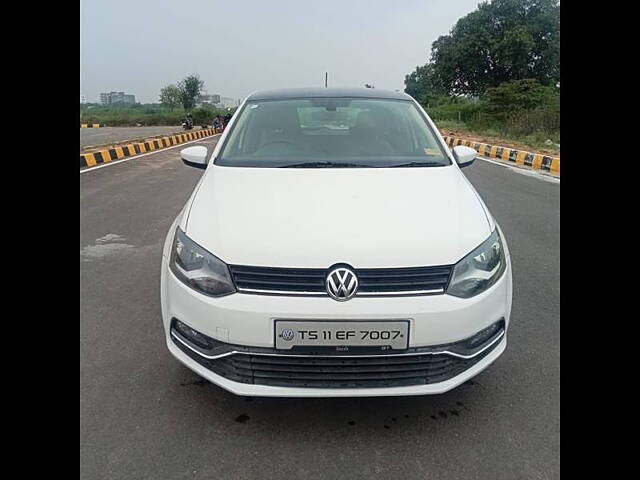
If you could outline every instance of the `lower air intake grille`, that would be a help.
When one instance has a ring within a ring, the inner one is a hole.
[[[446,355],[433,355],[398,357],[380,356],[374,357],[352,358],[263,356],[259,355],[233,355],[213,360],[204,359],[182,345],[178,343],[183,351],[215,373],[235,382],[273,386],[321,388],[355,388],[423,385],[442,382],[454,377],[466,370],[486,356],[492,348],[470,359],[464,359]]]
[[[233,346],[209,338],[211,359],[198,353],[197,349],[187,345],[186,338],[180,336],[179,332],[172,328],[172,337],[174,344],[195,361],[217,374],[232,381],[241,383],[272,386],[320,388],[358,388],[391,387],[434,384],[448,380],[464,372],[485,357],[498,345],[505,332],[505,320],[500,320],[469,338],[455,343],[432,347],[418,347],[409,349],[410,354],[389,355],[347,356],[342,354],[326,355],[301,355],[281,354],[275,349],[260,347],[258,351],[250,351],[247,347]],[[424,349],[430,349],[432,353],[427,353]],[[451,354],[455,351],[462,352],[458,354]]]

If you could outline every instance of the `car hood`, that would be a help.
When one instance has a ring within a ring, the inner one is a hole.
[[[212,166],[208,168],[192,201],[185,230],[189,237],[228,264],[287,267],[325,268],[337,263],[346,263],[357,268],[424,266],[454,264],[491,234],[488,217],[476,192],[457,167],[399,168],[252,168]]]

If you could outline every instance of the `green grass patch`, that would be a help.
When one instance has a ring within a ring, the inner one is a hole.
[[[186,116],[187,112],[181,108],[176,108],[172,111],[160,105],[152,104],[143,105],[138,104],[131,106],[115,106],[81,105],[80,112],[80,123],[99,123],[108,126],[175,126],[180,125],[181,120]],[[230,112],[226,110],[208,106],[203,106],[191,110],[195,125],[211,125],[215,116],[222,116]]]
[[[552,132],[538,131],[527,134],[519,134],[511,132],[507,129],[499,126],[493,127],[475,127],[464,122],[449,120],[444,120],[438,121],[434,120],[438,128],[442,130],[455,132],[462,137],[466,136],[474,138],[482,138],[486,139],[486,143],[509,146],[511,145],[529,151],[538,152],[560,154],[560,131]],[[550,139],[553,145],[547,144]]]

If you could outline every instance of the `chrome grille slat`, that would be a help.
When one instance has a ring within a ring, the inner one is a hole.
[[[358,278],[359,284],[356,296],[401,296],[436,294],[442,294],[447,287],[452,270],[452,266],[435,266],[431,267],[409,267],[353,269]],[[230,270],[238,290],[243,293],[283,295],[301,295],[305,294],[317,296],[326,296],[325,280],[330,269],[250,266],[229,265]]]

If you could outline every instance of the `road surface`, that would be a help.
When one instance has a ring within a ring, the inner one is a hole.
[[[559,479],[559,351],[559,182],[479,160],[465,171],[502,227],[512,252],[514,277],[513,311],[507,350],[493,365],[471,381],[443,395],[400,398],[346,399],[287,399],[238,397],[202,380],[168,354],[164,341],[159,306],[159,273],[162,243],[168,228],[190,194],[203,171],[184,166],[178,157],[180,147],[81,174],[81,226],[80,245],[81,309],[80,446],[82,479],[372,479]],[[211,148],[218,137],[197,142]]]

